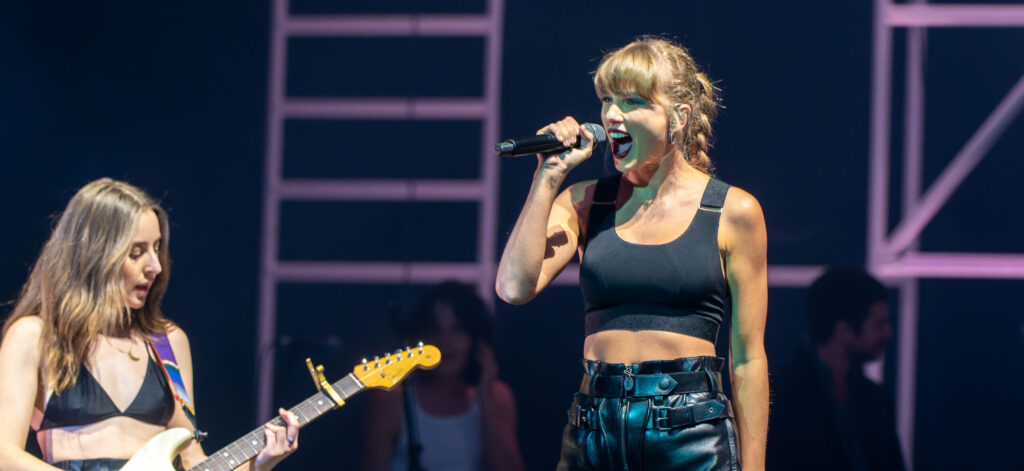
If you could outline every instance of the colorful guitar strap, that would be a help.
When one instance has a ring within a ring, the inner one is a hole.
[[[192,404],[180,373],[173,350],[170,345],[166,334],[150,334],[149,339],[154,351],[159,361],[161,368],[167,379],[172,393],[177,402],[182,405],[182,408],[198,434],[203,434],[199,430],[196,423],[194,406]]]

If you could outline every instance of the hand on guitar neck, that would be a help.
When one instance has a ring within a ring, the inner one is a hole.
[[[298,447],[298,429],[305,426],[325,413],[341,406],[352,395],[369,388],[390,389],[396,385],[409,373],[417,368],[432,369],[441,361],[441,352],[434,346],[421,344],[416,347],[409,347],[370,361],[366,360],[354,367],[352,373],[331,384],[324,378],[322,365],[314,368],[307,358],[307,364],[319,392],[289,410],[279,409],[279,416],[212,454],[199,463],[191,466],[187,471],[230,471],[247,465],[251,460],[254,470],[262,471],[269,470]],[[120,471],[173,471],[171,463],[175,457],[193,442],[193,432],[184,428],[171,428],[151,439]]]
[[[286,423],[285,427],[270,423],[264,425],[266,444],[262,450],[253,461],[253,467],[255,471],[267,471],[273,468],[278,463],[298,448],[299,418],[293,413],[280,408],[278,412]]]

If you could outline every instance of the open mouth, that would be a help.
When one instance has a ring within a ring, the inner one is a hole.
[[[136,285],[135,288],[136,292],[144,296],[149,293],[148,292],[150,287],[148,284],[143,284],[139,285]]]
[[[611,141],[611,149],[615,158],[623,158],[630,150],[633,144],[633,138],[626,132],[618,130],[609,130],[608,135]]]

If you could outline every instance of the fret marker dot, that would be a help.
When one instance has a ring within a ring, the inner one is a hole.
[[[319,402],[318,400],[318,405],[323,405],[323,401],[321,399]]]
[[[230,455],[226,452],[225,451],[222,455],[226,457]]]
[[[258,442],[254,440],[253,442],[252,440],[252,445],[256,446],[257,444],[258,446]]]
[[[229,460],[229,464],[234,465],[235,463],[235,461],[233,460]]]

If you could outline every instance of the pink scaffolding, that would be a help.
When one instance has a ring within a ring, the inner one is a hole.
[[[980,161],[1024,107],[1024,76],[1015,85],[931,185],[925,189],[922,180],[924,129],[924,64],[926,27],[1024,27],[1024,5],[932,5],[919,0],[909,4],[895,4],[888,0],[875,0],[874,26],[867,248],[868,268],[899,290],[899,321],[897,399],[897,428],[908,469],[913,469],[913,456],[919,299],[919,279],[938,278],[1024,279],[1024,254],[924,253],[918,249],[921,232]],[[905,87],[902,201],[903,216],[892,231],[888,231],[889,184],[893,62],[892,53],[893,31],[897,28],[907,28]]]

